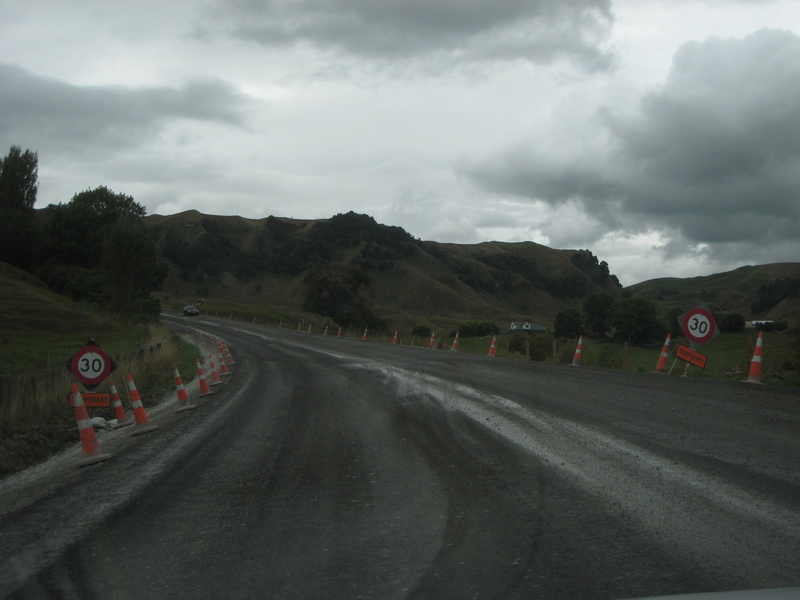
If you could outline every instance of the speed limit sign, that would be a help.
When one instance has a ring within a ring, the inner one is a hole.
[[[692,346],[697,346],[705,343],[717,336],[719,332],[713,316],[711,312],[706,305],[700,305],[692,309],[681,315],[677,319],[681,326],[684,334]]]
[[[108,354],[93,340],[90,340],[66,362],[65,367],[72,373],[74,377],[88,389],[92,390],[110,375],[117,366]]]

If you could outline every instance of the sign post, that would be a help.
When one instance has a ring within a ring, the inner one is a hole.
[[[90,340],[66,362],[65,366],[82,385],[92,391],[118,367],[108,355],[94,340]]]

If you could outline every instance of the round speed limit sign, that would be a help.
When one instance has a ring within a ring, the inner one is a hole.
[[[69,361],[65,365],[71,372],[75,378],[87,388],[92,389],[106,379],[117,366],[108,354],[99,346],[94,341],[90,340],[91,341],[75,353]]]
[[[705,305],[701,305],[690,310],[677,318],[683,330],[684,334],[691,343],[695,345],[699,345],[708,342],[719,334],[717,326],[711,312]]]

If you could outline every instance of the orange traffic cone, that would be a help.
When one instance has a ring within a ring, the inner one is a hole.
[[[368,331],[366,327],[365,329],[362,338],[362,340],[367,340],[367,335]]]
[[[135,424],[135,429],[132,435],[136,436],[156,430],[157,426],[149,424],[149,419],[131,374],[127,374],[127,382],[130,398],[130,402],[133,409]]]
[[[398,342],[398,332],[399,331],[395,330],[394,335],[392,341],[393,344],[397,344]]]
[[[494,357],[496,354],[497,342],[497,338],[496,334],[494,334],[492,339],[488,353],[488,356],[490,356]]]
[[[339,326],[337,334],[337,337],[342,337],[342,328],[343,327]]]
[[[328,325],[326,325],[324,329],[323,336],[327,336],[328,332]]]
[[[200,358],[196,359],[197,371],[197,375],[199,379],[200,389],[200,393],[199,397],[203,397],[208,396],[213,394],[214,392],[210,390],[210,387],[204,374],[201,363]]]
[[[208,358],[210,362],[211,374],[211,386],[221,385],[223,382],[220,377],[218,371],[217,373],[216,367],[211,354],[209,354]]]
[[[112,398],[112,403],[115,413],[115,417],[117,421],[116,428],[128,426],[133,424],[133,420],[127,415],[122,405],[117,389],[113,380],[109,381],[109,387]]]
[[[220,352],[219,356],[221,372],[220,375],[223,376],[230,375],[232,371],[229,369],[226,363],[222,354]]]
[[[235,362],[229,349],[225,343],[224,348],[224,352],[226,364],[231,365],[235,364]]]
[[[308,328],[307,333],[312,333],[312,324],[309,324]]]
[[[298,322],[297,331],[300,332],[301,330],[302,322]]]
[[[666,365],[668,358],[668,354],[671,338],[671,334],[668,335],[662,348],[661,353],[656,365],[655,372],[657,373],[666,374]]]
[[[578,342],[572,363],[570,364],[573,366],[581,366],[582,346],[583,346],[582,341],[582,335],[581,335]]]
[[[435,332],[432,332],[431,335],[429,342],[429,348],[434,348],[435,340]]]
[[[746,381],[752,383],[761,383],[762,359],[763,331],[759,331],[756,345],[750,366],[748,377]]]
[[[457,331],[456,334],[451,346],[451,351],[458,351],[458,345],[459,335]]]
[[[107,460],[112,456],[102,453],[87,411],[76,383],[71,384],[75,412],[75,416],[80,436],[83,453],[88,457],[78,463],[79,468],[85,466]]]
[[[278,327],[281,328],[282,328],[282,319],[280,319],[279,322]]]
[[[176,388],[178,407],[175,412],[180,412],[195,409],[196,405],[191,404],[189,401],[188,395],[178,370],[177,365],[173,365]]]

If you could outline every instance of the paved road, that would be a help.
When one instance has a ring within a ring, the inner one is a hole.
[[[67,465],[46,478],[30,476],[0,483],[0,597],[35,598],[620,598],[717,590],[800,586],[800,394],[794,390],[505,360],[310,334],[200,317],[191,324],[227,339],[237,360],[230,381],[188,413],[156,412],[159,431],[133,438],[123,429],[101,438],[104,451],[115,454],[109,462],[83,469]]]

